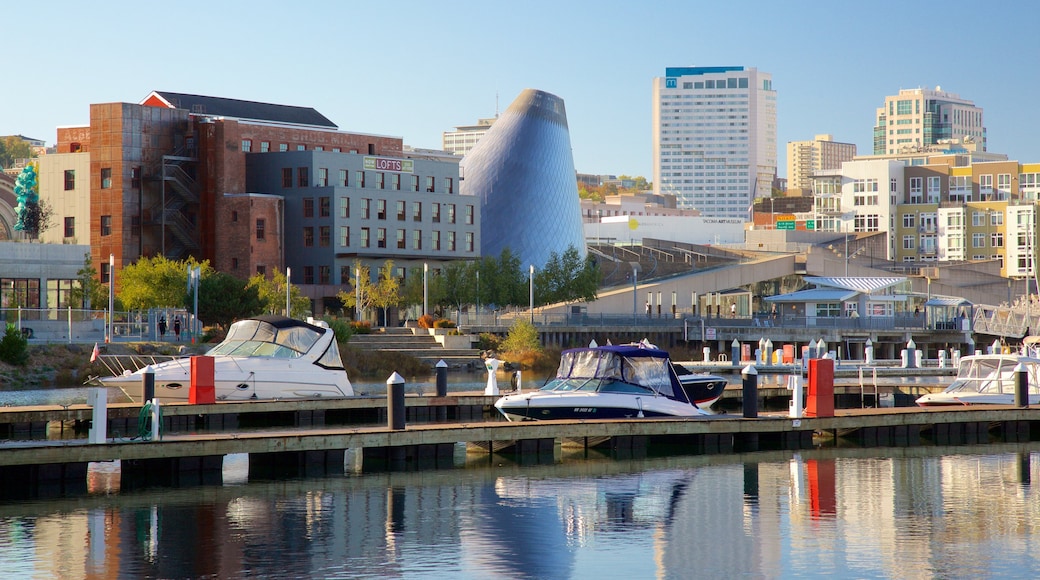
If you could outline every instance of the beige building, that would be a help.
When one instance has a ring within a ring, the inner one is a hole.
[[[814,140],[802,141],[792,141],[787,143],[787,190],[790,195],[805,195],[811,193],[811,177],[813,173],[823,170],[840,169],[842,162],[852,160],[857,154],[856,144],[836,142],[830,134],[815,135]]]
[[[938,85],[934,90],[918,88],[900,90],[898,94],[886,97],[884,106],[877,109],[876,124],[874,130],[874,155],[892,154],[945,142],[952,139],[981,142],[981,150],[986,151],[986,131],[983,121],[983,110],[971,101],[963,99],[958,95],[943,91]]]
[[[90,233],[90,154],[86,152],[44,155],[38,158],[40,192],[40,201],[47,205],[51,212],[48,227],[40,231],[40,241],[45,243],[90,245],[92,242]]]
[[[480,138],[484,136],[497,119],[497,114],[495,118],[479,119],[477,125],[463,126],[457,126],[454,131],[442,132],[442,146],[443,150],[451,152],[459,156],[463,156],[476,145]]]

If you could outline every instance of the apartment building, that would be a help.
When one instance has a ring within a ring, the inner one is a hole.
[[[836,142],[830,134],[815,135],[813,140],[787,142],[787,190],[790,195],[804,195],[811,194],[811,179],[813,174],[820,171],[840,168],[842,162],[853,160],[857,152],[856,144]]]
[[[986,130],[983,120],[983,109],[956,94],[944,91],[938,85],[934,90],[921,88],[900,90],[898,94],[885,97],[884,105],[876,110],[876,123],[874,129],[874,155],[892,154],[937,144],[952,139],[976,141],[981,144],[981,150],[986,151]]]

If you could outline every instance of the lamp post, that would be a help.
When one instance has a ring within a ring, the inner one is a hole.
[[[428,264],[424,262],[423,271],[423,309],[422,314],[425,315],[427,314],[428,306]]]
[[[533,300],[533,281],[534,269],[533,265],[530,265],[529,268],[530,308],[530,319],[532,324],[534,323]]]
[[[355,313],[356,319],[359,323],[361,319],[360,294],[361,293],[360,286],[360,266],[355,266]]]
[[[480,283],[479,268],[476,272],[476,304],[477,318],[477,322],[479,325],[480,309]]]
[[[109,308],[108,342],[111,342],[113,338],[114,314],[114,254],[110,253],[109,262]]]
[[[638,262],[631,262],[632,269],[633,291],[633,324],[636,324],[637,320],[637,305],[638,299],[637,282]]]
[[[291,318],[291,307],[290,290],[291,268],[287,267],[286,270],[286,316]]]

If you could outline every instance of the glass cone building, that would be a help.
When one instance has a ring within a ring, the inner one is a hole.
[[[561,98],[541,90],[525,89],[513,102],[477,144],[462,160],[462,193],[480,198],[481,224],[480,255],[497,258],[506,247],[521,260],[521,264],[542,268],[548,261],[552,252],[561,255],[572,245],[584,259],[586,252],[576,178],[564,104]]]

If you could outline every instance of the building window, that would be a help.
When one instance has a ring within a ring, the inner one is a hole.
[[[304,276],[303,274],[304,283],[309,285],[314,284],[314,270],[313,266],[305,266],[303,270],[304,270]]]
[[[465,224],[470,225],[474,225],[474,206],[470,205],[467,205],[465,215]]]
[[[387,244],[386,235],[386,228],[377,228],[377,248],[386,248],[386,242]]]
[[[265,141],[261,141],[260,146],[260,152],[265,153],[270,151],[270,142]]]
[[[984,213],[976,211],[972,213],[972,225],[976,227],[983,226],[985,222],[984,217]]]
[[[279,151],[281,152],[285,152],[288,150],[288,146],[286,143],[283,143],[279,144]]]
[[[111,215],[102,215],[100,218],[100,236],[107,236],[111,234],[111,230],[112,220]]]
[[[141,167],[133,167],[131,170],[131,187],[134,189],[141,189]]]
[[[328,186],[328,168],[319,168],[316,186],[320,187],[324,187]]]
[[[241,141],[241,151],[244,152],[250,152],[251,150],[251,140],[247,140],[245,139]]]
[[[327,266],[319,266],[319,275],[318,284],[331,284],[331,267],[326,265]]]
[[[231,220],[233,223],[238,222],[238,214],[237,210],[233,210],[231,213]]]
[[[339,239],[339,246],[344,247],[349,247],[350,230],[349,226],[340,226],[339,231],[340,232]]]
[[[377,205],[377,219],[381,220],[385,220],[387,216],[386,199],[378,199],[376,203]]]
[[[265,230],[266,222],[264,218],[258,218],[256,221],[256,240],[265,240]]]
[[[916,214],[903,214],[902,219],[903,217],[903,228],[915,228]]]
[[[303,198],[303,218],[314,218],[314,198]]]
[[[453,185],[454,181],[452,178],[448,177],[449,178],[445,178],[444,186],[446,193],[450,194],[454,193]]]
[[[293,172],[292,168],[282,168],[282,188],[293,188]]]
[[[350,284],[352,274],[352,270],[350,266],[340,266],[340,284],[346,285]]]
[[[331,198],[326,196],[319,198],[319,217],[331,217]]]
[[[356,171],[355,178],[355,187],[360,188],[365,188],[365,171]]]
[[[420,191],[419,190],[419,176],[414,174],[411,176],[412,182],[412,190],[416,192]]]
[[[340,197],[340,209],[339,216],[342,218],[350,218],[350,201],[349,197]]]
[[[391,189],[396,190],[401,190],[400,183],[400,174],[394,173],[391,176]]]
[[[238,257],[233,257],[231,261],[231,268],[236,271],[239,267]]]
[[[256,268],[256,273],[261,276],[266,277],[266,266],[264,265],[257,265]]]
[[[110,265],[107,261],[100,264],[100,270],[99,274],[101,283],[106,284],[111,282],[111,270]]]
[[[305,145],[301,144],[298,144],[296,148],[297,151],[305,151],[306,149]]]
[[[446,204],[448,213],[447,218],[447,223],[452,224],[456,224],[455,213],[455,204]]]
[[[364,227],[361,229],[361,233],[360,246],[363,248],[370,248],[370,228]]]
[[[397,220],[400,221],[405,221],[406,217],[405,201],[400,200],[396,202],[396,206]]]
[[[1004,240],[1003,233],[997,232],[991,234],[991,247],[998,248],[1004,246]]]
[[[378,189],[385,189],[385,174],[381,172],[375,173],[375,187]]]
[[[413,230],[413,237],[412,235],[413,240],[412,249],[415,250],[422,250],[421,235],[422,234],[421,230]]]
[[[474,252],[474,236],[473,232],[465,232],[465,242],[466,246],[465,251],[470,253]]]
[[[348,174],[349,174],[348,170],[341,169],[339,172],[339,182],[340,186],[344,187],[348,187]]]
[[[913,250],[915,247],[915,236],[911,235],[904,235],[903,238],[903,250]]]
[[[432,248],[435,251],[440,251],[441,247],[441,232],[436,230],[431,232],[431,236]]]
[[[75,236],[75,217],[64,217],[64,238],[71,238]]]
[[[456,252],[455,234],[454,230],[447,233],[448,238],[447,241],[447,250],[450,252]]]
[[[362,198],[361,203],[361,219],[370,219],[370,204],[371,200],[368,198]]]
[[[397,244],[397,249],[406,249],[406,243],[405,230],[399,228],[396,232]]]
[[[432,176],[427,176],[426,181],[426,191],[431,193],[435,192],[434,183],[435,185],[435,178]]]
[[[997,212],[996,211],[990,214],[990,226],[998,226],[1003,225],[1004,221],[1004,217],[1003,213]]]
[[[131,236],[137,237],[141,236],[141,216],[131,216]]]
[[[418,222],[422,222],[422,206],[421,202],[412,202],[413,212],[413,221]]]
[[[309,187],[309,182],[308,167],[300,167],[297,169],[298,185],[300,187]]]
[[[319,247],[329,247],[331,244],[331,226],[319,226]]]
[[[440,203],[431,203],[431,221],[434,223],[440,223]]]
[[[314,243],[314,236],[313,227],[303,227],[303,245],[306,247],[313,247]]]
[[[985,233],[972,233],[972,248],[981,248],[985,247]]]
[[[112,187],[112,168],[101,168],[101,189],[108,189]]]
[[[64,191],[70,191],[75,189],[75,170],[64,170]]]

